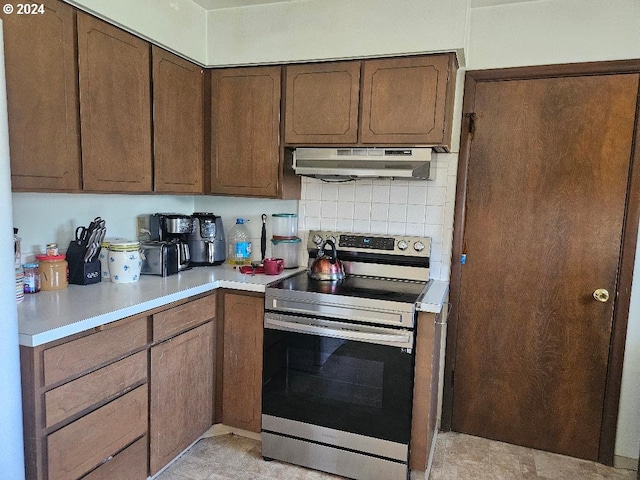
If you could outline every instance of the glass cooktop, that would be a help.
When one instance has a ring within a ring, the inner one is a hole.
[[[369,277],[353,275],[348,275],[343,281],[320,281],[309,278],[308,273],[305,271],[268,286],[273,289],[336,295],[408,303],[415,303],[422,292],[427,282],[395,280],[376,277]]]

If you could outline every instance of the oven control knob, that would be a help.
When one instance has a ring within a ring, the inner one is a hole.
[[[334,236],[330,236],[326,239],[332,241],[334,245],[338,246],[338,244],[336,238]]]
[[[398,249],[402,251],[406,250],[407,249],[409,245],[408,244],[405,240],[400,240],[397,245]]]
[[[423,242],[419,241],[418,241],[414,243],[414,247],[413,245],[415,251],[420,252],[424,250],[425,246]]]
[[[321,236],[317,234],[314,234],[312,241],[314,244],[318,246],[322,244],[323,240]]]

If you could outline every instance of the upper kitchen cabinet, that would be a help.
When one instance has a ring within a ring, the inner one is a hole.
[[[76,49],[75,10],[68,5],[55,0],[44,0],[45,14],[32,15],[0,14],[3,22],[8,112],[12,183],[13,190],[44,191],[79,191],[81,187]]]
[[[282,147],[279,142],[280,130],[281,67],[251,67],[213,70],[211,75],[211,193],[237,195],[288,198],[299,197],[300,182],[289,171],[285,172]]]
[[[361,61],[349,61],[314,64],[292,65],[286,67],[285,110],[285,144],[357,144],[360,71]]]
[[[204,102],[205,76],[202,68],[153,45],[152,49],[153,81],[153,111],[155,191],[166,193],[203,193],[204,165]]]
[[[451,121],[455,88],[456,61],[454,54],[363,61],[362,100],[362,113],[360,125],[360,139],[363,144],[387,144],[435,145],[449,148],[451,141]]]
[[[448,150],[451,142],[451,125],[457,65],[455,55],[451,53],[434,55],[383,59],[288,66],[286,72],[285,145],[328,145],[332,144],[353,145],[429,145]]]
[[[80,114],[82,127],[83,190],[113,192],[150,192],[152,188],[151,102],[150,93],[150,47],[147,42],[113,26],[78,11],[78,59],[80,79]]]

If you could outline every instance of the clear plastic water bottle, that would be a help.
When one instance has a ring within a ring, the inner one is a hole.
[[[231,230],[227,242],[227,263],[236,266],[249,265],[251,264],[252,246],[249,232],[245,225],[246,219],[238,218],[235,225]]]

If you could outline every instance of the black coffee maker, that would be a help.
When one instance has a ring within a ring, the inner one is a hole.
[[[151,241],[164,241],[177,244],[178,248],[178,270],[181,271],[190,267],[191,256],[187,239],[193,230],[192,216],[188,215],[172,213],[156,213],[149,216],[148,222]]]
[[[191,255],[191,265],[220,265],[226,260],[226,246],[222,218],[211,213],[203,212],[197,212],[192,215],[193,228],[190,234],[186,235]]]

